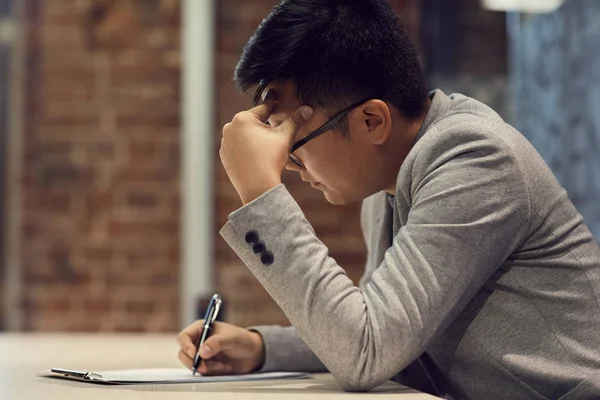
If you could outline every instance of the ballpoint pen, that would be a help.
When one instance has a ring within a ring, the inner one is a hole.
[[[198,337],[196,345],[196,354],[193,361],[193,375],[194,377],[200,364],[202,360],[200,356],[200,348],[208,337],[209,337],[212,329],[212,325],[217,317],[222,303],[222,297],[218,294],[214,294],[211,299],[207,308],[206,313],[204,319],[204,323],[202,331]]]

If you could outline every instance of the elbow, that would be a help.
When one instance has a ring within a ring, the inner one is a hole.
[[[334,375],[334,377],[337,382],[345,392],[365,392],[370,390],[380,385],[388,379],[383,379],[373,374],[363,374],[357,371],[341,375]]]
[[[379,385],[375,384],[372,384],[368,382],[353,382],[350,381],[341,383],[340,381],[340,385],[345,392],[366,392],[372,389],[377,386]]]
[[[355,352],[348,354],[346,359],[339,359],[327,366],[339,386],[346,392],[366,392],[380,385],[390,379],[395,373],[397,367],[395,358],[387,358],[382,355],[382,351],[377,351],[378,346],[371,343],[363,346]]]
[[[346,392],[366,392],[380,385],[382,383],[371,380],[355,380],[349,379],[351,380],[338,380],[338,382],[342,388]]]

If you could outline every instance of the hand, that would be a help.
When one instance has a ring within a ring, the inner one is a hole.
[[[244,205],[281,183],[281,174],[288,160],[290,148],[298,130],[302,124],[312,116],[313,110],[307,106],[300,107],[290,114],[284,122],[276,127],[271,127],[265,123],[271,115],[274,105],[274,97],[270,90],[263,103],[249,110],[236,114],[232,121],[224,126],[219,154],[226,171]]]
[[[221,322],[214,322],[212,326],[212,333],[205,341],[200,351],[202,361],[198,369],[199,374],[208,375],[239,374],[249,373],[261,367],[264,361],[264,345],[260,334],[229,324]],[[196,352],[196,343],[204,324],[204,320],[198,320],[183,330],[179,335],[177,340],[180,347],[179,360],[191,370],[193,366],[193,362]]]

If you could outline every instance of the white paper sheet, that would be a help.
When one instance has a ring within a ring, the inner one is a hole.
[[[90,378],[82,379],[66,376],[60,376],[49,372],[43,376],[52,377],[59,377],[93,383],[116,384],[157,384],[180,383],[221,382],[245,381],[275,379],[289,379],[306,378],[310,376],[304,373],[290,372],[280,372],[256,373],[241,375],[203,376],[197,374],[193,377],[190,370],[183,368],[153,368],[151,369],[136,369],[122,370],[100,371],[93,371]]]

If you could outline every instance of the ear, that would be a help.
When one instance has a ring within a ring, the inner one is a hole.
[[[363,122],[366,126],[370,142],[375,145],[381,145],[387,142],[391,134],[392,122],[390,109],[386,103],[381,100],[373,99],[365,103],[362,108],[362,114]]]

